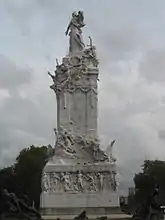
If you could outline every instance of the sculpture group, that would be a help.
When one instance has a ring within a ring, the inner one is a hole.
[[[85,80],[87,76],[85,74],[87,73],[89,64],[90,62],[93,66],[97,67],[98,63],[98,61],[96,57],[95,47],[91,45],[88,46],[90,47],[86,49],[85,48],[83,52],[69,58],[69,57],[63,60],[62,64],[59,65],[58,61],[57,63],[55,73],[54,75],[49,72],[48,73],[51,77],[54,83],[50,88],[54,90],[57,95],[65,91],[68,91],[72,93],[74,92],[77,86],[82,90],[83,90],[84,86],[84,80]]]
[[[108,161],[112,163],[116,162],[112,155],[112,147],[111,145],[106,148],[110,150],[107,151],[107,154],[100,149],[99,146],[99,140],[96,138],[87,138],[82,135],[74,133],[70,130],[65,129],[61,126],[60,125],[59,130],[58,132],[57,129],[54,129],[55,135],[56,136],[55,153],[56,155],[64,153],[67,159],[68,158],[72,158],[79,159],[79,155],[76,152],[76,148],[78,148],[82,150],[83,151],[89,152],[91,160],[90,159],[91,162],[104,161]]]
[[[85,26],[83,12],[79,11],[78,13],[74,12],[72,13],[72,17],[67,29],[66,34],[69,34],[70,38],[69,50],[70,54],[69,56],[64,58],[61,65],[57,59],[57,64],[55,72],[55,75],[49,72],[48,73],[51,77],[54,83],[50,87],[55,93],[59,102],[61,102],[59,111],[63,111],[65,108],[68,112],[72,110],[67,109],[69,104],[68,101],[67,94],[72,94],[73,99],[78,90],[88,95],[91,109],[93,108],[97,108],[96,104],[97,96],[97,85],[95,84],[91,85],[89,79],[89,68],[95,68],[96,74],[97,76],[98,66],[98,61],[96,55],[96,50],[95,46],[93,46],[91,37],[89,37],[90,42],[86,49],[82,39],[82,32],[81,28]],[[88,151],[90,163],[101,161],[109,161],[114,164],[115,160],[112,155],[112,150],[110,150],[111,147],[108,146],[109,149],[108,154],[100,149],[99,139],[96,137],[84,135],[75,128],[78,125],[70,118],[73,116],[68,116],[70,117],[69,126],[65,127],[59,124],[59,125],[55,131],[56,137],[55,152],[56,156],[60,154],[69,158],[79,159],[80,152],[77,152],[77,148],[81,148],[81,155],[84,150],[84,155]],[[72,129],[74,126],[74,131]],[[90,118],[87,120],[91,120]],[[58,114],[61,115],[61,113]]]

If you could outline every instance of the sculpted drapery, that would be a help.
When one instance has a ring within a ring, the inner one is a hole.
[[[85,46],[83,42],[82,36],[82,32],[81,28],[85,26],[84,21],[83,11],[79,11],[78,14],[75,12],[72,13],[72,17],[70,22],[65,33],[67,36],[68,34],[70,38],[69,43],[69,52],[72,53],[76,52],[81,51],[83,50]]]

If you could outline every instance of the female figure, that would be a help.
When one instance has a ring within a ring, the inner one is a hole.
[[[75,12],[72,13],[72,18],[69,24],[65,33],[67,36],[69,32],[70,40],[69,51],[70,53],[82,51],[83,50],[85,46],[82,39],[82,32],[81,28],[85,26],[84,21],[83,23],[84,18],[83,16],[83,12],[79,11],[78,14]]]

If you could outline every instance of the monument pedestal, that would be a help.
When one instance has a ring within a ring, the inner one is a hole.
[[[115,170],[115,165],[109,163],[102,162],[95,164],[67,164],[63,165],[51,163],[48,163],[45,167],[44,171],[47,179],[47,183],[51,183],[45,186],[45,191],[42,192],[41,199],[41,206],[43,215],[52,215],[56,216],[65,215],[76,215],[80,214],[84,210],[86,210],[88,214],[101,216],[118,212],[119,210],[119,197],[117,192],[115,183],[113,179],[113,174]],[[65,173],[67,179],[62,175]]]
[[[45,215],[52,215],[56,216],[67,215],[79,215],[82,211],[86,210],[87,214],[94,215],[103,216],[109,214],[115,213],[115,214],[119,212],[118,200],[118,196],[116,193],[108,192],[104,192],[104,193],[74,194],[73,193],[61,194],[63,193],[46,195],[42,196],[42,203],[44,208],[42,208],[42,214]]]

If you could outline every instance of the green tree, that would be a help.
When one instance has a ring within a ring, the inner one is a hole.
[[[18,185],[17,188],[17,194],[21,196],[22,195],[27,195],[29,199],[29,204],[32,205],[34,204],[35,208],[39,209],[40,199],[41,187],[41,183],[42,171],[47,161],[48,157],[48,147],[44,146],[40,147],[30,146],[31,147],[25,149],[21,151],[19,155],[16,159],[15,168],[14,167],[16,177],[16,181]]]
[[[149,196],[152,192],[156,184],[158,184],[160,188],[160,201],[161,199],[162,203],[165,203],[165,161],[154,160],[154,161],[149,160],[145,160],[143,165],[142,168],[142,172],[138,173],[140,174],[135,174],[134,178],[135,188],[135,198],[136,204],[138,204]]]
[[[15,180],[14,167],[12,166],[8,167],[7,167],[0,170],[0,186],[1,188],[5,188],[8,189],[9,192],[15,192]]]
[[[19,198],[23,198],[26,195],[28,199],[29,205],[34,205],[36,209],[39,209],[40,204],[41,182],[42,172],[45,165],[49,157],[49,153],[53,148],[49,145],[50,146],[45,146],[39,147],[31,146],[22,150],[19,154],[14,165],[0,170],[0,183],[1,187],[8,189],[9,192],[14,192]]]

